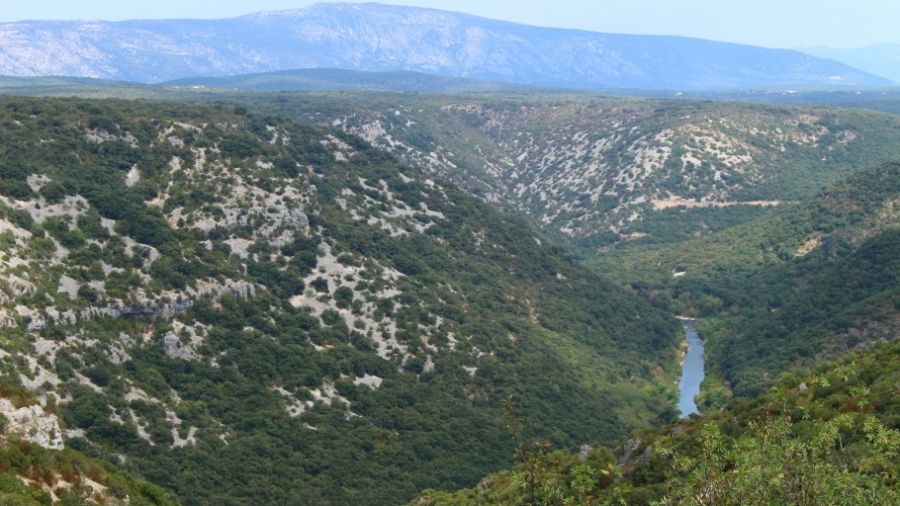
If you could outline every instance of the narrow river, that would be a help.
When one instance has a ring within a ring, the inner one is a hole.
[[[683,417],[699,412],[694,398],[700,391],[700,386],[704,378],[704,349],[702,341],[693,327],[693,322],[689,320],[684,323],[687,340],[689,346],[682,369],[682,373],[679,385],[680,397],[678,407]]]

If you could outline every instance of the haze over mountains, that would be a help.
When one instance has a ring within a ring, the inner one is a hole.
[[[825,58],[832,59],[875,74],[900,82],[900,44],[883,43],[857,48],[843,49],[821,46],[799,49],[803,52],[819,58]]]
[[[84,21],[25,21],[0,25],[0,74],[23,76],[65,75],[144,82],[157,82],[193,76],[221,76],[315,67],[373,71],[404,70],[548,87],[658,89],[704,89],[730,87],[819,86],[843,85],[888,86],[892,82],[833,61],[819,59],[796,51],[763,48],[680,37],[604,34],[573,30],[539,28],[437,10],[370,4],[328,4],[295,10],[259,13],[223,20],[139,20],[120,22]]]

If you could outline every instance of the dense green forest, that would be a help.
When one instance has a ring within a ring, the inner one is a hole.
[[[396,504],[427,488],[457,489],[510,462],[512,445],[503,433],[502,400],[513,394],[530,422],[527,434],[573,448],[588,438],[611,445],[633,428],[672,419],[678,325],[664,311],[577,265],[543,237],[445,182],[433,181],[353,135],[248,112],[246,108],[143,101],[5,98],[0,101],[0,240],[3,244],[0,314],[4,355],[0,365],[8,380],[54,398],[70,447],[107,460],[177,493],[184,504]]]
[[[721,410],[714,410],[659,429],[638,431],[617,448],[583,448],[579,454],[557,450],[548,444],[517,437],[519,462],[511,469],[485,477],[477,487],[455,492],[426,491],[409,504],[430,506],[511,504],[648,505],[713,505],[780,504],[803,505],[839,504],[856,505],[895,504],[900,500],[897,487],[900,470],[900,427],[896,391],[897,372],[900,368],[900,343],[890,342],[808,370],[795,371],[782,377],[768,392],[752,399],[734,399]]]
[[[736,395],[753,396],[764,390],[782,370],[838,354],[871,341],[889,337],[895,329],[900,300],[896,251],[899,246],[897,199],[900,194],[900,163],[890,163],[865,169],[826,189],[811,200],[782,209],[772,215],[710,236],[672,246],[624,247],[609,252],[593,265],[640,291],[677,313],[704,317],[701,329],[707,341],[707,370],[720,380],[725,379]],[[714,405],[722,397],[716,393],[706,401]],[[710,383],[709,394],[717,389]]]

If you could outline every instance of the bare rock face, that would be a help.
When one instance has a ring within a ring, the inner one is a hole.
[[[191,308],[196,300],[200,299],[217,300],[223,296],[229,294],[239,298],[251,298],[255,292],[254,284],[244,280],[226,280],[222,282],[199,281],[196,288],[187,287],[180,299],[177,293],[165,294],[176,300],[168,302],[159,302],[147,300],[128,305],[116,305],[105,308],[99,313],[117,317],[143,317],[150,320],[161,319],[169,320],[175,316],[186,311]]]
[[[168,357],[184,360],[197,360],[200,356],[198,350],[203,344],[204,340],[202,333],[206,332],[207,328],[201,324],[194,326],[187,326],[176,320],[172,320],[173,329],[165,334],[162,338],[161,346]]]
[[[118,318],[140,318],[151,321],[158,319],[168,320],[190,309],[197,299],[217,300],[226,294],[241,298],[253,297],[255,290],[254,284],[244,280],[224,280],[223,282],[213,281],[199,281],[195,289],[190,287],[182,292],[163,293],[173,300],[166,302],[144,299],[129,304],[115,303],[102,307],[88,307],[84,309],[57,310],[51,307],[40,311],[32,310],[23,306],[16,307],[19,316],[27,316],[30,320],[27,327],[29,332],[38,332],[51,323],[73,324],[78,321],[107,316]],[[9,319],[8,326],[15,325],[15,319]],[[4,319],[0,317],[0,327]]]
[[[585,445],[581,445],[579,449],[578,459],[582,462],[586,461],[593,449],[592,445]]]
[[[194,349],[195,344],[193,339],[187,343],[183,343],[173,332],[168,332],[162,339],[162,347],[167,356],[184,360],[192,360],[198,357]]]
[[[633,438],[626,441],[625,445],[618,461],[618,466],[623,467],[627,464],[633,453],[642,443],[642,438]]]
[[[61,429],[56,414],[48,414],[38,405],[16,408],[12,402],[7,399],[0,399],[0,411],[9,421],[6,432],[17,436],[48,449],[60,450],[64,448]]]

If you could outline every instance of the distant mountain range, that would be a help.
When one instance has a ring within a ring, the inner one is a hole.
[[[371,71],[411,71],[547,87],[645,89],[707,89],[741,87],[818,86],[884,86],[892,84],[889,80],[831,61],[790,50],[770,49],[681,37],[608,34],[571,30],[533,27],[438,10],[373,4],[326,3],[295,10],[259,13],[222,20],[138,20],[119,22],[87,21],[28,21],[0,24],[0,76],[40,76],[63,75],[153,83],[186,77],[248,74],[306,68],[334,68]]]
[[[839,49],[821,46],[810,48],[799,48],[800,51],[819,58],[828,58],[874,74],[888,78],[900,84],[900,44],[885,43],[871,45],[859,48]]]

